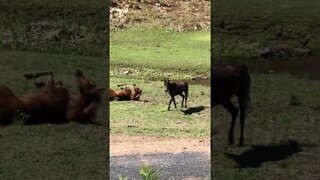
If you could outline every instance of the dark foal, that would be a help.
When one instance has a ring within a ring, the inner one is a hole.
[[[187,105],[188,91],[189,87],[187,82],[183,82],[179,81],[175,82],[171,82],[168,80],[164,80],[164,87],[166,88],[165,92],[168,92],[171,97],[171,99],[169,103],[168,110],[168,111],[170,110],[170,106],[173,100],[175,107],[176,108],[177,108],[176,103],[174,98],[176,95],[180,95],[182,97],[182,101],[181,106],[182,108],[185,100],[185,107],[187,107]]]
[[[250,99],[249,92],[250,94],[250,76],[247,67],[244,65],[230,65],[226,67],[218,67],[212,69],[212,86],[211,90],[212,100],[212,107],[221,104],[224,108],[228,110],[232,117],[232,121],[230,125],[229,132],[229,136],[228,138],[229,144],[233,144],[234,140],[233,131],[236,119],[238,115],[238,108],[235,107],[231,100],[232,95],[236,95],[239,104],[240,114],[240,139],[239,146],[243,146],[244,142],[244,133],[245,113],[249,103]]]

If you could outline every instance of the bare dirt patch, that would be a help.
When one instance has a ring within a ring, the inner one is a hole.
[[[112,27],[121,28],[125,27],[129,25],[147,24],[151,24],[160,27],[165,27],[170,29],[179,30],[191,30],[208,29],[210,26],[210,1],[206,0],[191,0],[187,1],[179,0],[164,0],[160,1],[152,0],[147,0],[143,1],[139,0],[132,0],[128,1],[118,0],[113,0],[111,4],[110,11],[110,23]]]
[[[176,154],[184,152],[200,152],[210,154],[210,138],[191,138],[185,139],[164,137],[142,136],[132,136],[120,134],[110,134],[110,156],[133,155],[157,154],[160,153],[169,153]]]

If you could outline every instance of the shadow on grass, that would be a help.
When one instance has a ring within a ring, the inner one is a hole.
[[[186,115],[191,115],[191,114],[200,112],[204,110],[206,108],[203,106],[199,106],[197,107],[191,107],[185,110],[180,110]]]
[[[262,145],[256,146],[251,146],[251,150],[245,152],[240,155],[237,155],[225,153],[225,155],[232,159],[239,164],[240,168],[246,168],[251,167],[256,168],[258,167],[265,162],[272,161],[279,161],[287,158],[295,153],[297,153],[301,150],[301,146],[298,142],[293,140],[290,140],[286,142],[278,145],[270,145],[266,146]]]

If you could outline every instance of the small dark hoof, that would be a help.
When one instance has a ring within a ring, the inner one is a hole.
[[[239,147],[244,146],[244,138],[240,138],[239,145]]]
[[[229,138],[228,141],[229,145],[233,145],[234,141],[234,139],[233,138]]]

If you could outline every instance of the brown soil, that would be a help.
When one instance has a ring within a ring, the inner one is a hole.
[[[120,134],[110,134],[110,156],[133,155],[155,154],[158,153],[169,153],[176,154],[184,152],[202,152],[210,155],[210,142],[209,138],[190,138],[186,139],[174,138],[163,137],[143,136],[132,136]]]
[[[162,0],[161,2],[156,0],[143,0],[145,1],[133,0],[128,1],[120,0],[112,0],[110,11],[110,25],[113,27],[121,28],[125,27],[129,25],[148,24],[154,26],[163,27],[176,30],[189,30],[208,29],[210,26],[210,0],[190,0],[186,1],[182,0]]]

